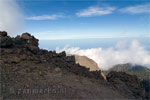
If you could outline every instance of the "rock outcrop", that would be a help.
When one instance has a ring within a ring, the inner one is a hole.
[[[80,64],[82,66],[86,66],[84,67],[89,68],[90,71],[93,71],[100,70],[100,69],[97,63],[93,60],[85,56],[74,55],[73,56],[75,56],[75,60],[76,64]],[[99,73],[102,75],[105,80],[106,80],[106,77],[103,72]],[[71,54],[67,54],[67,56],[72,56]]]
[[[66,52],[57,53],[54,51],[43,50],[38,47],[38,39],[28,33],[23,34],[14,38],[9,37],[6,32],[0,32],[0,40],[1,38],[0,47],[0,71],[1,77],[0,81],[1,85],[0,98],[3,99],[126,99],[130,98],[139,99],[144,98],[143,95],[138,95],[143,93],[142,89],[134,87],[134,89],[130,86],[123,84],[123,88],[127,87],[126,90],[131,92],[130,95],[123,91],[120,91],[120,88],[117,88],[111,81],[111,79],[108,75],[108,82],[104,80],[100,70],[96,71],[89,71],[89,69],[76,63],[74,56],[66,56]],[[117,81],[124,80],[124,77],[122,77]],[[140,86],[138,82],[133,85]],[[132,80],[137,80],[134,76]],[[128,76],[129,79],[133,76]],[[117,84],[122,86],[122,84]]]
[[[76,57],[75,58],[76,64],[80,64],[81,66],[85,66],[91,70],[89,71],[93,71],[100,70],[97,63],[91,59],[85,56],[74,55],[72,55]],[[72,56],[68,54],[67,56]]]

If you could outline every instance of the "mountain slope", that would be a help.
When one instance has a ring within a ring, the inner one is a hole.
[[[115,66],[108,71],[111,71],[124,72],[134,75],[136,75],[141,79],[149,79],[150,73],[150,69],[146,67],[139,65],[133,65],[128,63],[126,64],[120,64]]]
[[[80,66],[85,66],[90,69],[90,71],[100,70],[97,63],[91,59],[85,56],[74,55],[75,57],[76,63],[82,65]],[[72,56],[68,54],[67,56]]]
[[[75,60],[76,64],[80,64],[82,66],[86,66],[84,67],[89,68],[90,71],[94,71],[99,70],[101,69],[99,68],[97,63],[93,60],[85,56],[74,55],[73,56],[75,56]],[[102,71],[101,74],[106,81],[106,77]],[[67,56],[72,56],[71,54],[67,54]]]
[[[108,71],[110,71],[125,72],[132,75],[136,75],[137,77],[141,79],[143,87],[145,88],[146,96],[147,99],[150,99],[150,69],[146,67],[139,65],[133,65],[129,63],[125,64],[120,64],[115,66],[111,69]]]
[[[66,52],[57,53],[54,51],[49,51],[38,48],[38,39],[31,35],[27,33],[21,35],[14,38],[9,37],[6,32],[0,32],[0,40],[1,38],[0,47],[1,52],[0,63],[0,71],[1,77],[0,81],[1,85],[1,92],[0,99],[61,99],[118,99],[144,99],[145,97],[144,92],[144,88],[142,87],[140,82],[136,76],[129,75],[125,73],[120,73],[114,72],[107,77],[108,82],[100,75],[101,71],[91,71],[87,68],[78,64],[76,64],[74,56],[66,56]],[[118,87],[127,88],[123,91],[115,86],[116,82]],[[114,83],[111,79],[115,79]],[[127,77],[124,79],[122,78]]]

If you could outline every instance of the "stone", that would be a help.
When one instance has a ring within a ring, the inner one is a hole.
[[[55,72],[60,72],[61,70],[61,69],[57,67],[56,69],[55,67]]]
[[[66,59],[67,62],[75,62],[75,57],[73,56],[67,56]]]
[[[13,57],[11,61],[13,62],[11,63],[18,63],[22,60],[20,58],[15,56],[16,57]]]
[[[13,46],[13,40],[9,37],[5,36],[7,37],[0,37],[1,41],[0,39],[0,47],[5,48],[3,47],[8,48],[9,48]]]
[[[65,57],[66,56],[66,52],[64,51],[60,53],[59,52],[58,57]]]
[[[7,32],[3,31],[0,31],[0,36],[4,36],[3,37],[7,36]]]
[[[44,74],[40,71],[39,74],[41,76]]]
[[[28,33],[23,33],[21,36],[21,38],[25,39],[29,40],[27,39],[32,39],[32,36]]]

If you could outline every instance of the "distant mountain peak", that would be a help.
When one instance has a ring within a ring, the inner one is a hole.
[[[136,75],[141,79],[148,79],[149,77],[150,69],[144,66],[136,64],[127,63],[125,64],[120,64],[113,66],[114,67],[109,70],[110,71],[125,72],[130,73],[128,74]]]

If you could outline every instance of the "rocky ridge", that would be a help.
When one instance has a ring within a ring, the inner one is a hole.
[[[7,32],[2,31],[4,32],[0,32],[0,54],[1,52],[0,59],[1,81],[0,80],[1,86],[1,99],[130,99],[128,98],[137,99],[141,99],[145,98],[144,92],[143,88],[140,83],[136,76],[132,77],[127,74],[115,72],[108,74],[107,79],[108,80],[104,80],[100,70],[93,71],[89,71],[89,68],[84,67],[79,64],[76,64],[75,57],[73,56],[66,56],[65,51],[58,53],[54,51],[43,50],[38,47],[38,39],[28,33],[25,33],[14,38],[7,35]],[[116,87],[114,80],[116,84],[117,82],[117,86],[123,87],[124,91],[121,91],[121,89]],[[36,92],[32,91],[36,89]],[[123,79],[127,76],[128,78]]]

